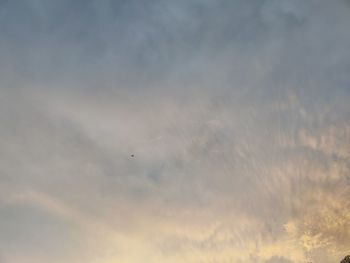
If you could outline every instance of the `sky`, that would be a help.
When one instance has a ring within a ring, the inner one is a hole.
[[[350,1],[343,0],[52,0],[0,1],[0,263],[246,263],[324,263],[339,262],[350,250]]]

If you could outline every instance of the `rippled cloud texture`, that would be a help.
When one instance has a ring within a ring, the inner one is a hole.
[[[143,262],[166,263],[224,263],[228,262],[295,263],[311,261],[315,263],[338,262],[350,250],[350,2],[343,0],[148,0],[92,0],[84,1],[52,0],[4,1],[0,4],[0,263],[136,263]]]

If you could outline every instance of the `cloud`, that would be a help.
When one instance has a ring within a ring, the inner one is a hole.
[[[1,254],[6,263],[19,262],[188,262],[328,262],[342,259],[349,244],[349,194],[350,140],[348,54],[350,39],[346,33],[350,23],[349,6],[344,1],[207,1],[197,0],[172,2],[155,0],[144,3],[137,1],[38,1],[22,3],[4,2],[0,5],[3,36],[0,41],[1,66],[0,109],[0,227],[6,233],[0,237]]]
[[[273,257],[267,261],[265,262],[272,263],[283,263],[292,262],[282,257]]]

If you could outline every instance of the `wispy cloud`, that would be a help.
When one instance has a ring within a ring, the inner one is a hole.
[[[0,5],[0,56],[0,252],[0,259],[6,263],[77,262],[103,263],[122,262],[270,262],[336,262],[348,253],[350,208],[349,172],[350,166],[349,45],[350,7],[347,1],[254,0],[220,1],[193,0],[189,1],[71,1],[38,1],[3,1]]]

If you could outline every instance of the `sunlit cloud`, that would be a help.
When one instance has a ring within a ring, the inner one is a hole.
[[[350,105],[349,49],[350,6],[347,1],[256,0],[218,1],[147,1],[39,1],[20,3],[9,1],[0,4],[1,31],[0,48],[0,225],[0,261],[7,263],[75,262],[94,263],[182,262],[195,263],[255,262],[270,263],[312,262],[317,263],[337,262],[349,253],[350,237]]]

